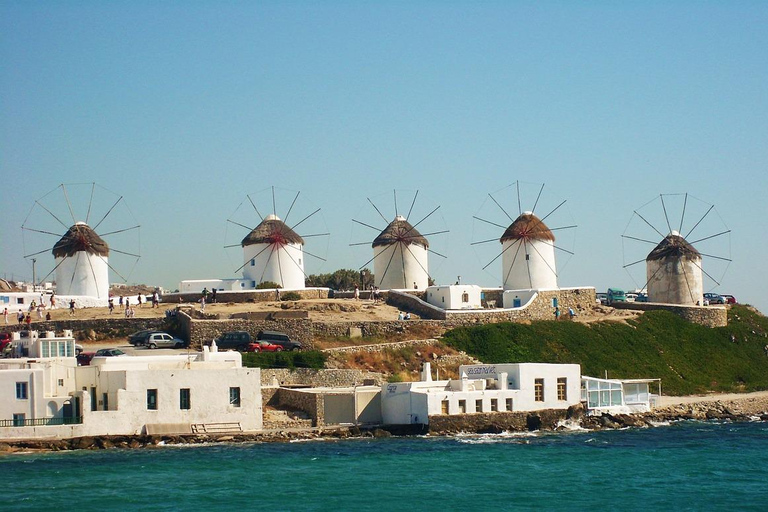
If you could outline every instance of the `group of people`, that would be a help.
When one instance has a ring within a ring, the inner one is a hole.
[[[398,320],[410,320],[411,318],[411,314],[410,312],[406,312],[405,314],[401,311],[399,311],[398,316]]]
[[[559,306],[555,306],[554,314],[555,318],[556,321],[560,319],[561,313]],[[568,314],[570,319],[573,319],[576,315],[575,311],[570,307],[568,309]]]

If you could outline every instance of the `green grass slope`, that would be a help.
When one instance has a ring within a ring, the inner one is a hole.
[[[530,324],[504,323],[458,328],[447,332],[444,337],[445,343],[488,363],[519,362],[580,363],[584,375],[603,377],[607,371],[610,378],[662,378],[663,394],[680,395],[717,391],[722,392],[768,390],[768,319],[748,306],[734,305],[728,312],[728,327],[708,328],[692,324],[666,311],[651,311],[626,324],[614,322],[596,322],[588,325],[566,321],[543,321]]]

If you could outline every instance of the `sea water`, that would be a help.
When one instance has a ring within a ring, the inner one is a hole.
[[[620,510],[768,510],[768,422],[723,423],[686,421],[653,428],[595,432],[587,431],[379,439],[327,440],[287,443],[232,444],[165,446],[149,449],[57,452],[2,455],[0,462],[4,488],[0,496],[0,510],[298,510],[387,510]]]

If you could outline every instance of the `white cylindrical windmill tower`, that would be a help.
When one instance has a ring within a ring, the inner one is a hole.
[[[558,288],[554,247],[555,237],[551,231],[533,212],[527,211],[519,216],[505,231],[500,239],[502,250],[503,290],[523,289],[554,289]]]
[[[676,231],[672,231],[649,253],[646,259],[647,284],[648,298],[652,302],[687,305],[703,304],[703,279],[701,263],[702,259],[701,254]]]
[[[429,242],[402,215],[398,215],[376,238],[371,245],[374,251],[374,270],[376,286],[382,289],[426,289],[429,284],[428,263],[428,254]]]
[[[276,283],[284,289],[295,290],[305,288],[304,258],[303,247],[305,242],[301,237],[274,214],[270,214],[243,239],[241,243],[244,257],[244,279],[253,281],[257,284],[268,281]]]
[[[107,299],[109,291],[109,269],[108,265],[109,245],[91,228],[85,222],[76,222],[62,237],[54,246],[52,250],[56,265],[56,288],[57,294],[65,296],[87,296]]]

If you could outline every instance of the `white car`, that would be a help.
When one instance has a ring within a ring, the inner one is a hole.
[[[626,301],[629,302],[635,302],[638,296],[638,294],[634,293],[626,293]]]
[[[145,343],[145,344],[149,349],[164,348],[183,348],[188,344],[179,338],[175,338],[169,334],[162,332],[157,332],[149,335]]]

